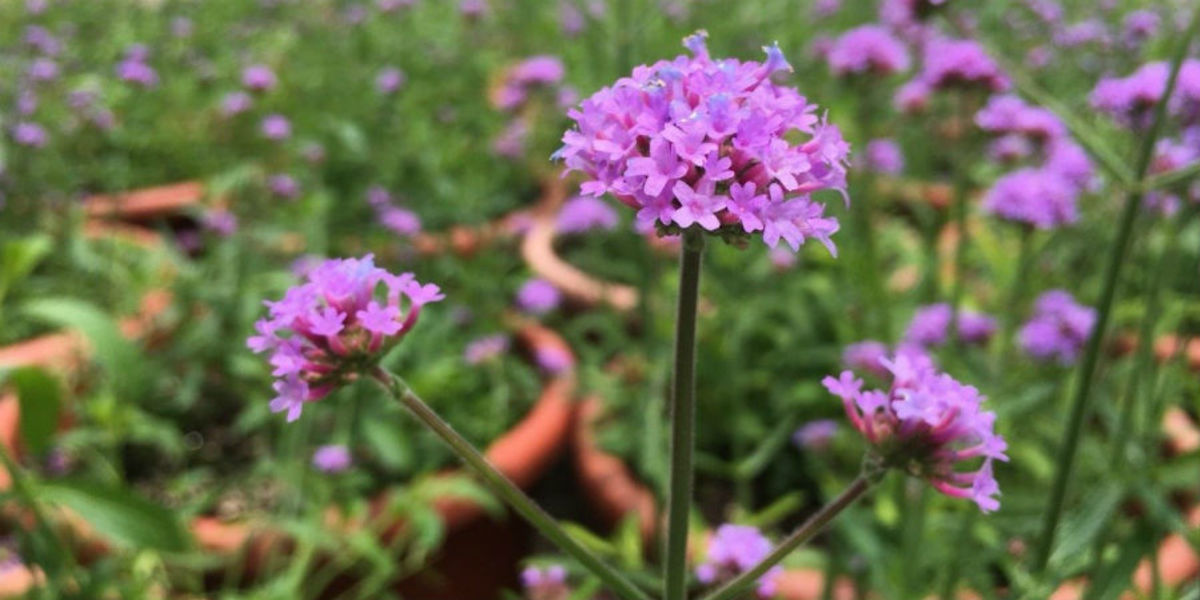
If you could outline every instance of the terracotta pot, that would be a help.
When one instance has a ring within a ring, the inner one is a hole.
[[[486,518],[482,507],[468,501],[447,498],[435,501],[434,507],[444,520],[448,535],[438,556],[423,574],[400,583],[398,588],[409,597],[434,599],[497,598],[501,589],[517,585],[518,564],[525,553],[524,530],[516,518],[500,522]],[[570,436],[573,411],[574,374],[570,371],[548,378],[534,407],[521,421],[487,448],[485,456],[518,486],[527,487],[535,483],[558,456]],[[290,544],[285,534],[266,525],[243,522],[226,522],[204,515],[193,520],[189,526],[198,546],[207,551],[231,556],[240,553],[244,561],[241,572],[250,578],[259,572],[271,553],[286,552]],[[532,356],[540,347],[570,354],[570,348],[557,334],[533,322],[521,322],[516,335]],[[400,533],[406,525],[384,514],[387,497],[374,499],[375,514],[367,524],[348,521],[331,509],[329,517],[330,527],[371,527],[380,530],[385,538]],[[60,517],[89,558],[109,552],[109,544],[92,531],[85,522],[67,513]],[[14,454],[20,449],[16,434],[19,415],[14,397],[0,398],[0,441]],[[0,591],[17,583],[0,572]],[[31,584],[30,573],[14,570],[12,577],[21,577]],[[8,485],[6,472],[0,486]],[[444,475],[458,475],[457,469]],[[441,577],[428,577],[436,571]]]
[[[655,530],[656,502],[652,492],[634,477],[630,469],[616,456],[603,451],[596,443],[594,425],[603,412],[602,400],[596,396],[582,400],[576,413],[573,444],[575,467],[580,483],[600,516],[608,526],[613,526],[631,514],[636,514],[645,540],[651,540]],[[1200,575],[1200,559],[1186,539],[1176,533],[1167,536],[1157,549],[1161,582],[1169,588],[1178,586]],[[778,578],[776,598],[783,600],[820,600],[825,584],[825,573],[814,569],[788,569]],[[1165,416],[1163,426],[1171,449],[1176,452],[1188,452],[1200,447],[1200,430],[1181,409],[1172,407]],[[1079,600],[1086,580],[1077,579],[1066,582],[1051,596],[1050,600]],[[1150,560],[1143,560],[1138,566],[1133,579],[1134,587],[1142,593],[1148,592],[1153,584]],[[851,600],[857,596],[849,579],[839,578],[835,584],[834,600]],[[1192,527],[1200,527],[1200,506],[1195,506],[1188,511],[1187,520]],[[961,598],[978,598],[969,590],[963,590],[957,595]],[[1128,591],[1120,600],[1135,600],[1140,596]]]
[[[116,219],[134,221],[146,221],[176,215],[189,208],[201,204],[206,196],[205,188],[202,183],[195,181],[188,181],[173,184],[130,191],[117,194],[92,196],[84,199],[83,204],[86,215],[90,218]]]

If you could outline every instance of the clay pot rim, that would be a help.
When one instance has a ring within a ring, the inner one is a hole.
[[[565,183],[559,178],[551,178],[544,181],[542,194],[538,201],[537,214],[521,243],[521,254],[528,267],[538,276],[546,280],[574,302],[587,307],[605,303],[623,314],[634,310],[640,301],[638,291],[631,286],[602,280],[583,271],[561,258],[553,247],[558,233],[555,224],[554,214],[565,198],[566,192]]]

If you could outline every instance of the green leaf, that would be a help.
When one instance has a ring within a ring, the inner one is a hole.
[[[51,239],[45,235],[34,235],[22,239],[9,241],[0,246],[0,296],[15,283],[26,277],[46,255],[52,247]]]
[[[116,322],[108,315],[90,303],[68,298],[48,298],[25,303],[22,311],[36,319],[82,332],[90,343],[96,358],[108,373],[119,397],[123,399],[136,399],[144,388],[146,373],[143,369],[143,358],[139,349],[122,335]]]
[[[88,483],[70,482],[54,482],[40,485],[39,490],[42,498],[48,502],[60,504],[76,512],[102,535],[117,544],[131,548],[178,552],[188,549],[191,544],[190,536],[173,512],[149,501],[125,489],[104,487]]]
[[[1102,487],[1090,492],[1087,501],[1064,522],[1059,543],[1051,557],[1050,562],[1055,565],[1061,565],[1065,560],[1083,558],[1095,539],[1106,527],[1111,525],[1110,520],[1124,496],[1124,486],[1117,482],[1109,482]]]
[[[36,367],[24,367],[11,372],[9,378],[16,390],[20,409],[19,427],[22,440],[28,449],[35,454],[40,454],[45,450],[56,430],[61,406],[61,389],[58,380],[46,371]]]

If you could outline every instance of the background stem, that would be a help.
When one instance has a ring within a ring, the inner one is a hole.
[[[687,568],[686,561],[687,539],[693,477],[693,462],[695,418],[695,356],[698,291],[704,242],[703,233],[694,229],[687,229],[683,235],[683,250],[680,261],[680,278],[675,337],[675,355],[670,410],[671,432],[667,530],[664,571],[664,600],[684,600],[686,596]]]

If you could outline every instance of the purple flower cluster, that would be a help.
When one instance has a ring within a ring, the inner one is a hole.
[[[422,231],[422,223],[418,215],[412,211],[394,205],[391,193],[381,186],[376,185],[369,188],[366,193],[367,201],[375,212],[377,220],[382,226],[401,236],[412,236]]]
[[[146,88],[154,87],[158,82],[158,75],[155,69],[146,62],[149,57],[149,50],[145,45],[135,44],[128,49],[124,59],[116,66],[116,75],[122,80],[130,83],[134,83]]]
[[[264,92],[273,89],[277,84],[277,79],[275,73],[267,66],[260,64],[255,64],[246,67],[242,72],[241,79],[243,86],[250,90],[258,92]]]
[[[444,298],[436,284],[419,284],[411,273],[396,275],[375,266],[371,254],[359,259],[352,258],[327,260],[308,271],[305,282],[289,289],[279,302],[266,301],[270,316],[255,323],[256,334],[248,339],[247,346],[256,353],[270,352],[269,362],[277,379],[273,386],[277,394],[270,404],[271,412],[286,412],[288,422],[298,419],[305,403],[318,400],[363,371],[370,368],[414,327],[423,306]],[[401,298],[407,298],[406,307],[402,306]],[[385,293],[379,298],[381,284]]]
[[[718,527],[708,542],[705,561],[696,568],[697,580],[706,585],[715,585],[729,580],[741,573],[749,570],[769,554],[772,548],[770,541],[755,527],[724,524]],[[770,598],[775,594],[776,578],[783,570],[781,566],[774,566],[758,580],[757,595],[761,598]]]
[[[1077,303],[1070,293],[1063,290],[1051,290],[1041,295],[1035,302],[1034,314],[1028,322],[1024,324],[1018,334],[1021,347],[1031,356],[1040,360],[1057,359],[1060,364],[1067,365],[1073,364],[1090,334],[1096,319],[1095,310]]]
[[[619,217],[612,207],[598,198],[587,196],[577,196],[566,201],[560,209],[556,218],[555,226],[560,233],[567,234],[580,233],[595,229],[613,230],[617,225]]]
[[[839,428],[837,421],[826,419],[820,419],[808,423],[801,427],[793,434],[792,439],[796,445],[806,450],[819,451],[828,448]]]
[[[918,354],[899,353],[892,359],[882,361],[893,379],[888,389],[863,390],[863,382],[848,371],[841,372],[840,378],[826,377],[822,383],[834,395],[842,399],[847,416],[855,428],[863,434],[883,466],[902,469],[914,476],[926,479],[934,488],[948,496],[972,499],[985,513],[999,508],[999,488],[993,476],[992,465],[993,460],[1007,461],[1005,440],[994,432],[995,413],[982,410],[983,397],[976,388],[961,383],[936,369],[931,360]],[[982,457],[982,464],[972,471],[967,465]]]
[[[318,470],[327,473],[339,473],[349,469],[352,465],[352,457],[348,448],[343,445],[325,445],[318,448],[314,453],[312,459],[313,466]]]
[[[657,224],[669,229],[684,229],[697,225],[708,231],[720,229],[732,234],[760,234],[767,246],[775,247],[782,238],[796,251],[808,239],[817,239],[834,252],[831,236],[838,228],[837,220],[823,215],[824,205],[812,200],[811,193],[832,188],[845,195],[848,147],[837,128],[815,114],[817,109],[794,89],[775,85],[770,78],[773,73],[792,70],[777,47],[768,47],[766,63],[710,58],[702,31],[684,40],[694,55],[634,68],[633,74],[599,91],[568,113],[577,125],[563,136],[564,145],[554,156],[565,161],[567,171],[578,171],[590,178],[582,186],[582,194],[598,197],[608,192],[637,211],[636,222],[642,226]]]
[[[1168,173],[1182,168],[1200,160],[1200,144],[1192,145],[1185,142],[1177,142],[1173,140],[1158,140],[1153,158],[1148,170],[1149,175],[1158,175]],[[1167,216],[1172,216],[1178,212],[1181,202],[1181,197],[1172,191],[1160,190],[1154,190],[1146,193],[1145,201],[1148,208],[1155,209]],[[1192,201],[1200,201],[1200,187],[1193,186],[1189,192]]]
[[[564,75],[564,66],[559,58],[547,55],[541,55],[528,58],[509,69],[506,73],[502,83],[493,94],[491,99],[496,108],[507,111],[515,110],[525,103],[531,90],[540,86],[552,86],[561,82]]]
[[[288,200],[295,200],[301,195],[301,188],[299,183],[293,176],[286,174],[276,174],[268,178],[268,187],[273,196],[278,198]]]
[[[919,308],[914,315],[904,335],[905,343],[924,348],[941,345],[947,340],[953,315],[953,308],[948,303],[936,303]],[[966,343],[986,343],[995,332],[997,327],[995,319],[987,315],[973,311],[961,310],[958,315],[957,332],[960,340]]]
[[[927,87],[936,90],[960,87],[979,88],[992,92],[1002,92],[1009,89],[1010,81],[978,42],[973,40],[938,38],[934,38],[925,45],[923,56],[923,67],[916,79]]]
[[[975,122],[982,130],[997,135],[1016,134],[1038,141],[1045,142],[1066,137],[1067,131],[1061,120],[1050,110],[1040,107],[1028,105],[1017,95],[999,95],[991,98],[986,106],[975,115]]]
[[[1165,92],[1170,69],[1168,63],[1160,62],[1147,63],[1126,77],[1112,77],[1101,79],[1091,92],[1090,100],[1093,107],[1109,115],[1121,125],[1138,130],[1143,130],[1149,127],[1153,118],[1154,108],[1162,99]],[[1175,93],[1168,104],[1171,114],[1181,117],[1186,125],[1200,123],[1200,59],[1187,59],[1181,66]]]
[[[909,66],[909,57],[907,48],[886,29],[877,25],[865,25],[850,30],[838,37],[826,55],[831,71],[838,76],[866,74],[884,76],[907,70]]]
[[[536,315],[540,315],[550,312],[560,305],[562,298],[558,289],[551,283],[543,279],[535,278],[527,281],[517,292],[516,303],[521,310]]]
[[[292,130],[290,121],[285,116],[278,114],[269,114],[260,122],[260,128],[263,136],[269,140],[278,141],[284,140],[290,137]]]
[[[543,569],[535,567],[528,567],[521,572],[521,579],[527,600],[568,600],[571,591],[566,582],[567,574],[565,568],[559,565],[552,565]]]
[[[890,139],[874,139],[867,143],[863,154],[865,158],[865,167],[872,171],[892,175],[896,175],[902,172],[904,167],[904,156],[899,144]]]
[[[375,81],[376,88],[380,94],[387,95],[395,93],[406,82],[406,76],[403,71],[395,67],[386,67],[377,74]]]
[[[15,123],[11,130],[12,139],[16,144],[33,148],[41,148],[45,146],[49,137],[46,131],[40,124],[24,121]]]
[[[503,334],[496,334],[479,338],[470,342],[464,350],[463,357],[466,363],[470,365],[477,365],[486,362],[507,352],[510,346],[510,340],[508,336]]]
[[[983,201],[984,212],[1006,220],[1025,224],[1040,229],[1050,229],[1075,222],[1078,218],[1076,203],[1078,188],[1054,170],[1025,168],[1013,172],[1000,178],[987,193]]]

